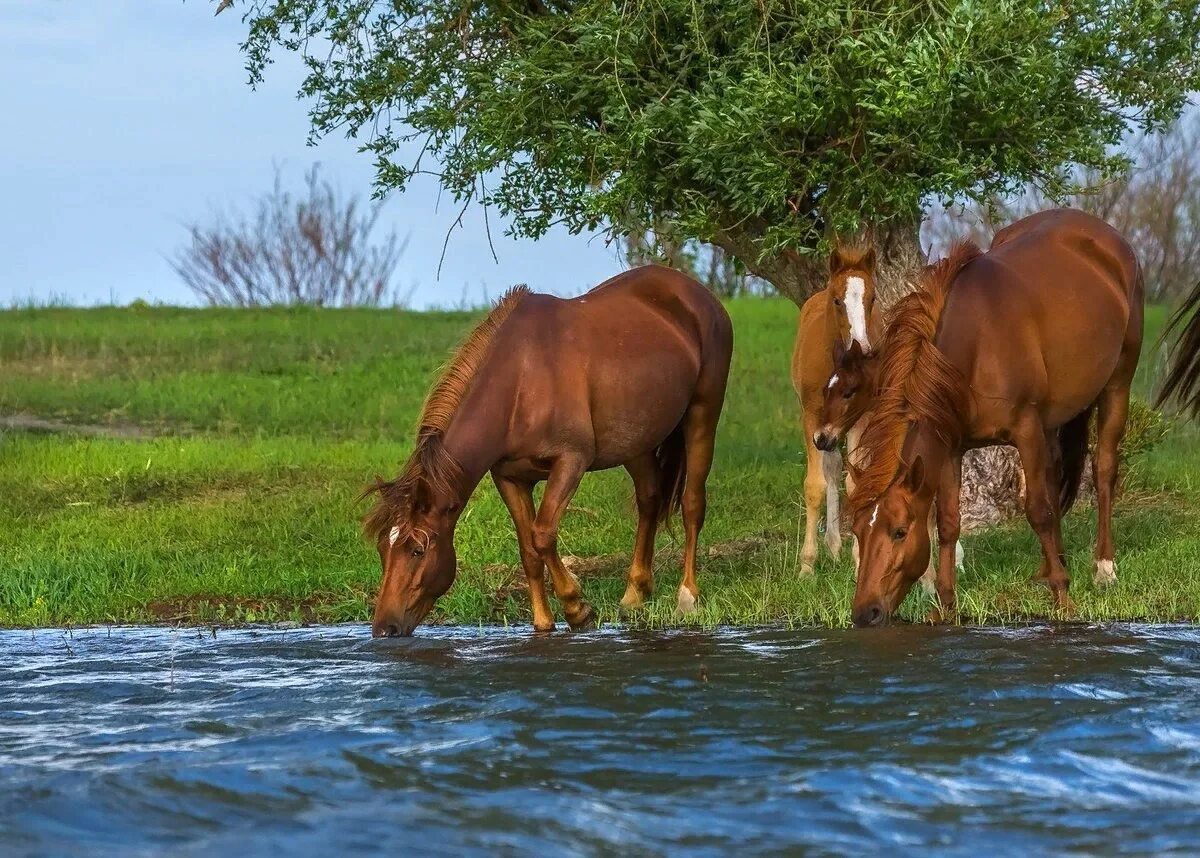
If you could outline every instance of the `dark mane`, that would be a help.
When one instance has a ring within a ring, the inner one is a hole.
[[[879,394],[851,465],[856,485],[848,502],[856,515],[873,504],[891,484],[901,466],[901,451],[909,427],[921,420],[950,445],[958,445],[965,427],[965,406],[970,391],[964,377],[933,344],[946,299],[961,268],[983,253],[975,243],[966,240],[956,243],[945,258],[923,269],[917,290],[899,300],[889,313],[880,362]]]
[[[398,477],[390,482],[379,478],[363,492],[362,497],[377,496],[376,503],[363,520],[364,533],[377,542],[393,527],[400,527],[401,537],[413,534],[413,511],[433,497],[451,492],[461,475],[461,467],[445,449],[444,435],[489,351],[496,333],[517,305],[531,290],[521,284],[509,290],[452,355],[426,399],[418,422],[416,446]]]

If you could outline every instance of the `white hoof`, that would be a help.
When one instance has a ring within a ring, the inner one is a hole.
[[[641,590],[634,584],[630,582],[620,602],[621,608],[627,610],[635,610],[643,607],[644,601]]]
[[[696,608],[697,600],[686,587],[681,586],[678,593],[677,607],[680,614],[689,614],[695,612]]]
[[[801,563],[800,574],[803,577],[808,577],[814,575],[814,567],[812,563],[807,561]]]
[[[956,542],[955,551],[955,566],[957,570],[961,571],[964,569],[965,559],[964,550],[961,542]]]
[[[1096,563],[1096,569],[1094,575],[1094,582],[1097,587],[1105,587],[1114,584],[1117,580],[1115,564],[1113,560],[1098,560]]]

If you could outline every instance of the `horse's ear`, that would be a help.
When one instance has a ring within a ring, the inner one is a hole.
[[[905,475],[903,483],[904,488],[912,493],[916,493],[924,483],[924,466],[922,458],[918,455],[910,465]]]
[[[847,352],[845,344],[841,337],[836,337],[832,347],[832,352],[833,364],[835,368],[841,366]]]
[[[845,266],[845,262],[840,244],[835,242],[830,254],[829,263],[830,273],[835,274],[842,270]]]
[[[427,513],[433,508],[433,491],[427,479],[419,476],[413,483],[410,496],[412,512],[416,515],[422,515]]]
[[[871,245],[863,257],[861,264],[864,270],[872,273],[875,271],[876,259],[876,251],[874,245]]]

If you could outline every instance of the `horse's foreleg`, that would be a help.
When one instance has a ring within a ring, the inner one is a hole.
[[[625,467],[633,480],[638,514],[638,523],[634,549],[628,574],[627,588],[620,604],[623,609],[634,609],[641,607],[644,599],[653,593],[653,562],[656,534],[661,503],[666,502],[663,492],[663,477],[653,454],[630,461]]]
[[[925,594],[932,596],[936,594],[936,577],[937,565],[933,548],[938,545],[937,528],[937,510],[936,503],[931,505],[927,521],[927,527],[929,542],[931,548],[929,560],[925,571],[919,580],[920,585]]]
[[[1055,472],[1052,449],[1039,417],[1033,416],[1023,422],[1018,428],[1014,438],[1019,452],[1026,481],[1026,494],[1025,503],[1027,519],[1038,537],[1042,547],[1043,561],[1039,576],[1053,593],[1057,607],[1065,611],[1073,611],[1073,604],[1068,594],[1070,579],[1066,568],[1058,503],[1059,486],[1051,484],[1049,477]]]
[[[840,556],[841,540],[840,486],[842,474],[842,458],[839,448],[834,450],[821,453],[821,461],[823,477],[825,484],[825,542],[831,556],[835,560]]]
[[[806,469],[804,487],[805,509],[805,537],[801,554],[801,574],[811,576],[818,552],[818,531],[822,501],[825,499],[825,478],[822,465],[822,453],[814,446],[813,439],[816,429],[815,422],[806,410],[804,421],[806,452]]]
[[[560,521],[587,468],[588,461],[578,456],[564,456],[555,461],[550,471],[539,509],[532,528],[532,537],[534,548],[549,571],[556,595],[563,607],[564,614],[571,628],[576,630],[595,626],[595,611],[583,598],[578,579],[566,569],[558,553],[557,540]]]
[[[1118,475],[1119,445],[1125,431],[1128,412],[1130,391],[1127,383],[1118,387],[1106,389],[1099,398],[1097,414],[1097,442],[1093,460],[1093,473],[1097,511],[1097,537],[1096,541],[1094,583],[1098,586],[1106,586],[1116,582],[1116,573],[1112,532],[1112,510]]]
[[[720,412],[720,402],[714,407],[702,402],[693,402],[684,417],[685,461],[686,473],[682,501],[682,514],[685,532],[685,541],[683,577],[677,599],[678,611],[691,614],[696,608],[699,592],[696,576],[698,537],[704,523],[706,512],[706,483],[713,459],[716,427]]]
[[[552,631],[555,627],[554,615],[548,600],[545,585],[545,564],[533,544],[533,524],[535,516],[531,485],[505,478],[493,473],[493,479],[514,523],[518,542],[521,562],[527,577],[533,616],[533,626],[538,631]]]
[[[946,460],[938,485],[935,508],[938,539],[938,561],[935,587],[940,609],[937,619],[943,619],[954,614],[956,610],[956,579],[958,564],[958,543],[961,525],[960,500],[962,457],[960,453],[954,453]]]

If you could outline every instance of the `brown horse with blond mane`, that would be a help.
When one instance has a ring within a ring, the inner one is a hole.
[[[545,588],[546,569],[570,627],[578,629],[594,625],[595,612],[583,598],[578,580],[564,565],[556,547],[560,520],[585,473],[624,465],[634,482],[639,524],[622,607],[637,608],[651,591],[655,529],[681,507],[685,534],[684,573],[676,604],[682,612],[694,610],[699,594],[696,578],[697,544],[706,509],[705,485],[713,457],[715,433],[724,398],[732,350],[732,327],[725,309],[709,291],[689,277],[661,266],[645,266],[614,277],[578,298],[566,300],[517,288],[506,294],[453,357],[427,399],[419,423],[416,447],[397,480],[377,482],[367,493],[379,496],[363,525],[376,544],[384,567],[371,630],[375,636],[409,635],[456,577],[455,527],[475,487],[489,471],[515,525],[521,560],[528,582],[535,630],[548,631],[556,626]],[[532,487],[546,480],[541,506],[535,510]]]
[[[792,382],[801,406],[806,452],[805,500],[806,527],[801,559],[801,574],[811,575],[818,553],[818,528],[821,518],[821,502],[825,501],[826,544],[831,556],[837,559],[841,547],[839,489],[842,478],[842,460],[837,446],[842,433],[822,423],[820,413],[825,389],[829,386],[834,369],[835,353],[844,353],[848,348],[855,354],[870,353],[882,330],[882,320],[875,306],[875,251],[866,241],[856,244],[836,244],[829,260],[829,277],[826,287],[809,298],[801,308],[791,364]],[[848,446],[853,449],[857,434],[853,429],[848,436]]]
[[[1097,413],[1097,446],[1093,460],[1098,520],[1094,582],[1101,586],[1116,580],[1111,523],[1118,462],[1118,446],[1125,429],[1130,390],[1142,342],[1144,302],[1141,270],[1129,242],[1105,222],[1079,211],[1059,209],[1024,218],[997,233],[987,254],[968,241],[956,245],[945,260],[925,271],[921,289],[901,300],[890,315],[879,366],[879,395],[852,466],[857,479],[850,501],[861,552],[852,618],[857,627],[885,624],[924,569],[931,548],[924,521],[936,492],[939,545],[937,592],[943,611],[952,612],[956,604],[954,547],[958,539],[962,452],[972,447],[999,443],[1017,446],[1026,480],[1026,514],[1044,553],[1038,578],[1050,588],[1060,609],[1071,610],[1060,520],[1075,500],[1086,456],[1090,416]]]

